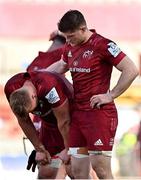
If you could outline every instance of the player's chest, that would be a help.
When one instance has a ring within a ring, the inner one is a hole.
[[[92,48],[86,48],[82,50],[77,49],[73,50],[69,50],[67,55],[68,57],[68,62],[69,68],[93,68],[99,61],[100,60],[99,57],[98,53]]]

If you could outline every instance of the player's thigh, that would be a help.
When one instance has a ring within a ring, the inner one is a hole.
[[[71,161],[72,171],[72,175],[73,173],[74,177],[78,177],[87,178],[89,177],[90,167],[90,162],[89,157],[83,157],[82,155],[82,158],[80,154],[79,156],[75,157],[77,156],[71,156]]]
[[[85,147],[79,147],[75,148],[75,147],[72,148],[73,147],[69,148],[69,153],[71,156],[71,165],[72,173],[75,177],[75,175],[81,173],[79,174],[84,174],[84,177],[88,177],[89,172],[90,168],[90,162],[88,153],[88,149]]]
[[[103,170],[106,171],[106,172],[111,170],[111,156],[105,155],[106,154],[97,155],[91,154],[90,157],[90,159],[92,167],[96,172],[100,170],[103,171]]]
[[[53,125],[55,126],[52,125],[52,126],[46,123],[47,122],[42,122],[42,126],[40,132],[40,139],[43,144],[50,154],[52,156],[56,155],[57,154],[63,150],[64,148],[64,144],[62,136],[57,126]]]
[[[89,150],[96,151],[101,150],[107,151],[111,151],[114,143],[114,139],[116,131],[118,119],[117,118],[117,114],[116,110],[107,110],[101,109],[103,110],[98,110],[87,112],[83,112],[82,114],[84,115],[80,118],[83,119],[83,126],[81,126],[81,131],[87,142],[87,146]]]

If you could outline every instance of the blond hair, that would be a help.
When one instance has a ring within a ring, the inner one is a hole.
[[[27,110],[31,103],[31,102],[28,92],[25,90],[16,90],[18,91],[14,91],[10,96],[10,104],[11,108],[15,115],[17,115],[22,118],[26,118],[28,114]]]

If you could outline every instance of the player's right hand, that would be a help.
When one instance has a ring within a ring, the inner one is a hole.
[[[39,151],[36,152],[36,156],[35,159],[39,166],[40,165],[45,165],[50,163],[51,161],[51,157],[48,151],[46,150],[42,151],[41,152]]]
[[[56,30],[50,33],[49,41],[51,40],[55,40],[54,39],[58,34],[58,30]]]
[[[68,155],[68,151],[69,150],[65,149],[61,151],[58,155],[61,160],[62,160],[64,164],[69,164],[70,160],[70,155]]]

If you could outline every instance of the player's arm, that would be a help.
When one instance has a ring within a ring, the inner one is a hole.
[[[63,74],[68,71],[68,68],[67,63],[64,62],[62,58],[60,60],[52,64],[48,67],[44,69],[38,70],[41,71],[46,71],[55,72],[61,74]]]
[[[39,139],[38,134],[38,133],[35,128],[31,120],[29,115],[27,115],[26,118],[21,118],[23,117],[16,116],[19,124],[21,128],[22,129],[26,136],[30,141],[33,145],[36,151],[40,153],[39,155],[40,157],[38,158],[37,156],[37,161],[39,161],[43,164],[49,163],[50,161],[50,156],[48,152],[48,150],[47,152],[44,146]]]
[[[69,106],[69,102],[67,98],[59,107],[53,108],[53,111],[55,115],[57,120],[58,126],[59,129],[61,134],[62,134],[64,141],[65,147],[68,148],[68,137],[69,129],[70,119]]]
[[[101,108],[99,107],[103,104],[106,104],[112,102],[115,98],[119,97],[122,93],[126,91],[133,81],[137,76],[138,75],[138,71],[135,65],[130,59],[129,57],[125,56],[116,67],[120,72],[121,70],[121,74],[115,87],[110,91],[109,91],[105,94],[101,94],[92,96],[90,100],[90,105],[93,109],[94,107]]]
[[[119,79],[116,85],[110,92],[110,94],[112,97],[114,99],[121,95],[124,91],[128,89],[128,88],[136,77],[138,76],[138,72],[137,68],[133,62],[133,60],[132,62],[128,56],[125,56],[116,67],[120,72],[121,70],[121,74]]]

